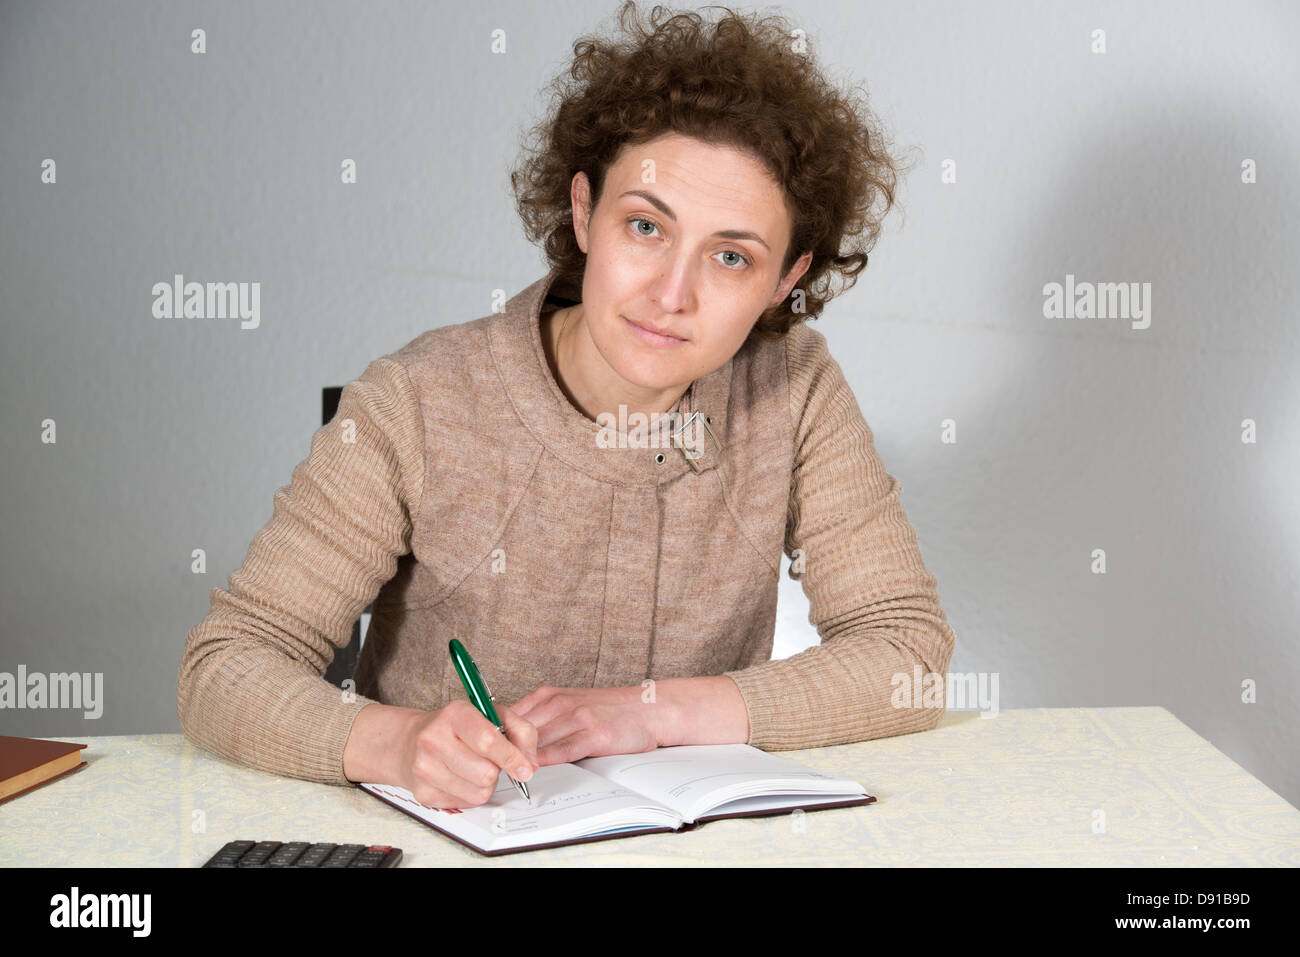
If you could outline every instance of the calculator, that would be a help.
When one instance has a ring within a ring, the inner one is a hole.
[[[386,868],[396,866],[402,857],[402,849],[384,845],[347,844],[240,840],[228,842],[202,866],[206,868],[266,867]]]

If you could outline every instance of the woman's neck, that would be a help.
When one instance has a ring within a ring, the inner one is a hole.
[[[640,411],[649,417],[672,408],[686,390],[686,386],[643,399],[641,402],[629,401],[616,384],[607,382],[602,386],[599,376],[586,375],[581,365],[582,348],[584,344],[599,358],[583,322],[582,303],[542,315],[541,320],[541,337],[547,361],[557,385],[571,404],[590,420],[597,421],[599,412],[608,412],[617,418],[620,405],[626,406],[628,415]]]

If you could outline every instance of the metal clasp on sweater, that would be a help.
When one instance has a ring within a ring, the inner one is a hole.
[[[688,462],[696,472],[701,471],[699,460],[703,453],[702,449],[689,447],[685,443],[682,433],[698,419],[713,442],[716,449],[721,452],[721,444],[713,433],[708,420],[700,411],[694,411],[686,420],[672,435],[675,444],[682,452]]]

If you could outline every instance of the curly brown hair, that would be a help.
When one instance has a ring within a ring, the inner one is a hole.
[[[534,143],[509,176],[529,242],[543,240],[546,258],[561,280],[580,289],[586,260],[573,231],[570,185],[575,173],[584,170],[591,183],[592,207],[599,202],[606,172],[625,144],[639,144],[673,131],[710,144],[739,148],[760,161],[784,188],[793,232],[780,271],[784,277],[803,251],[812,251],[811,265],[781,305],[764,310],[750,336],[779,340],[798,321],[819,316],[827,301],[851,287],[866,263],[895,197],[898,174],[905,170],[890,156],[885,139],[863,99],[833,87],[811,63],[804,34],[781,17],[757,18],[720,7],[727,15],[711,26],[694,12],[676,13],[655,5],[647,31],[633,0],[626,0],[617,17],[628,38],[620,42],[587,35],[573,42],[574,62],[551,83],[554,110],[529,133]],[[841,289],[832,290],[833,278],[841,279]]]

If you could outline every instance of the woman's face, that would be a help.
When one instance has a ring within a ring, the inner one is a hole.
[[[741,152],[672,133],[645,144],[625,147],[608,170],[599,206],[590,210],[590,185],[584,172],[575,175],[572,187],[576,239],[587,256],[582,295],[583,315],[591,340],[607,365],[625,381],[646,389],[660,390],[685,385],[721,367],[741,347],[762,311],[783,301],[810,263],[810,253],[796,262],[783,282],[779,272],[792,228],[782,189],[756,160]],[[632,323],[669,333],[671,341],[638,331]]]

